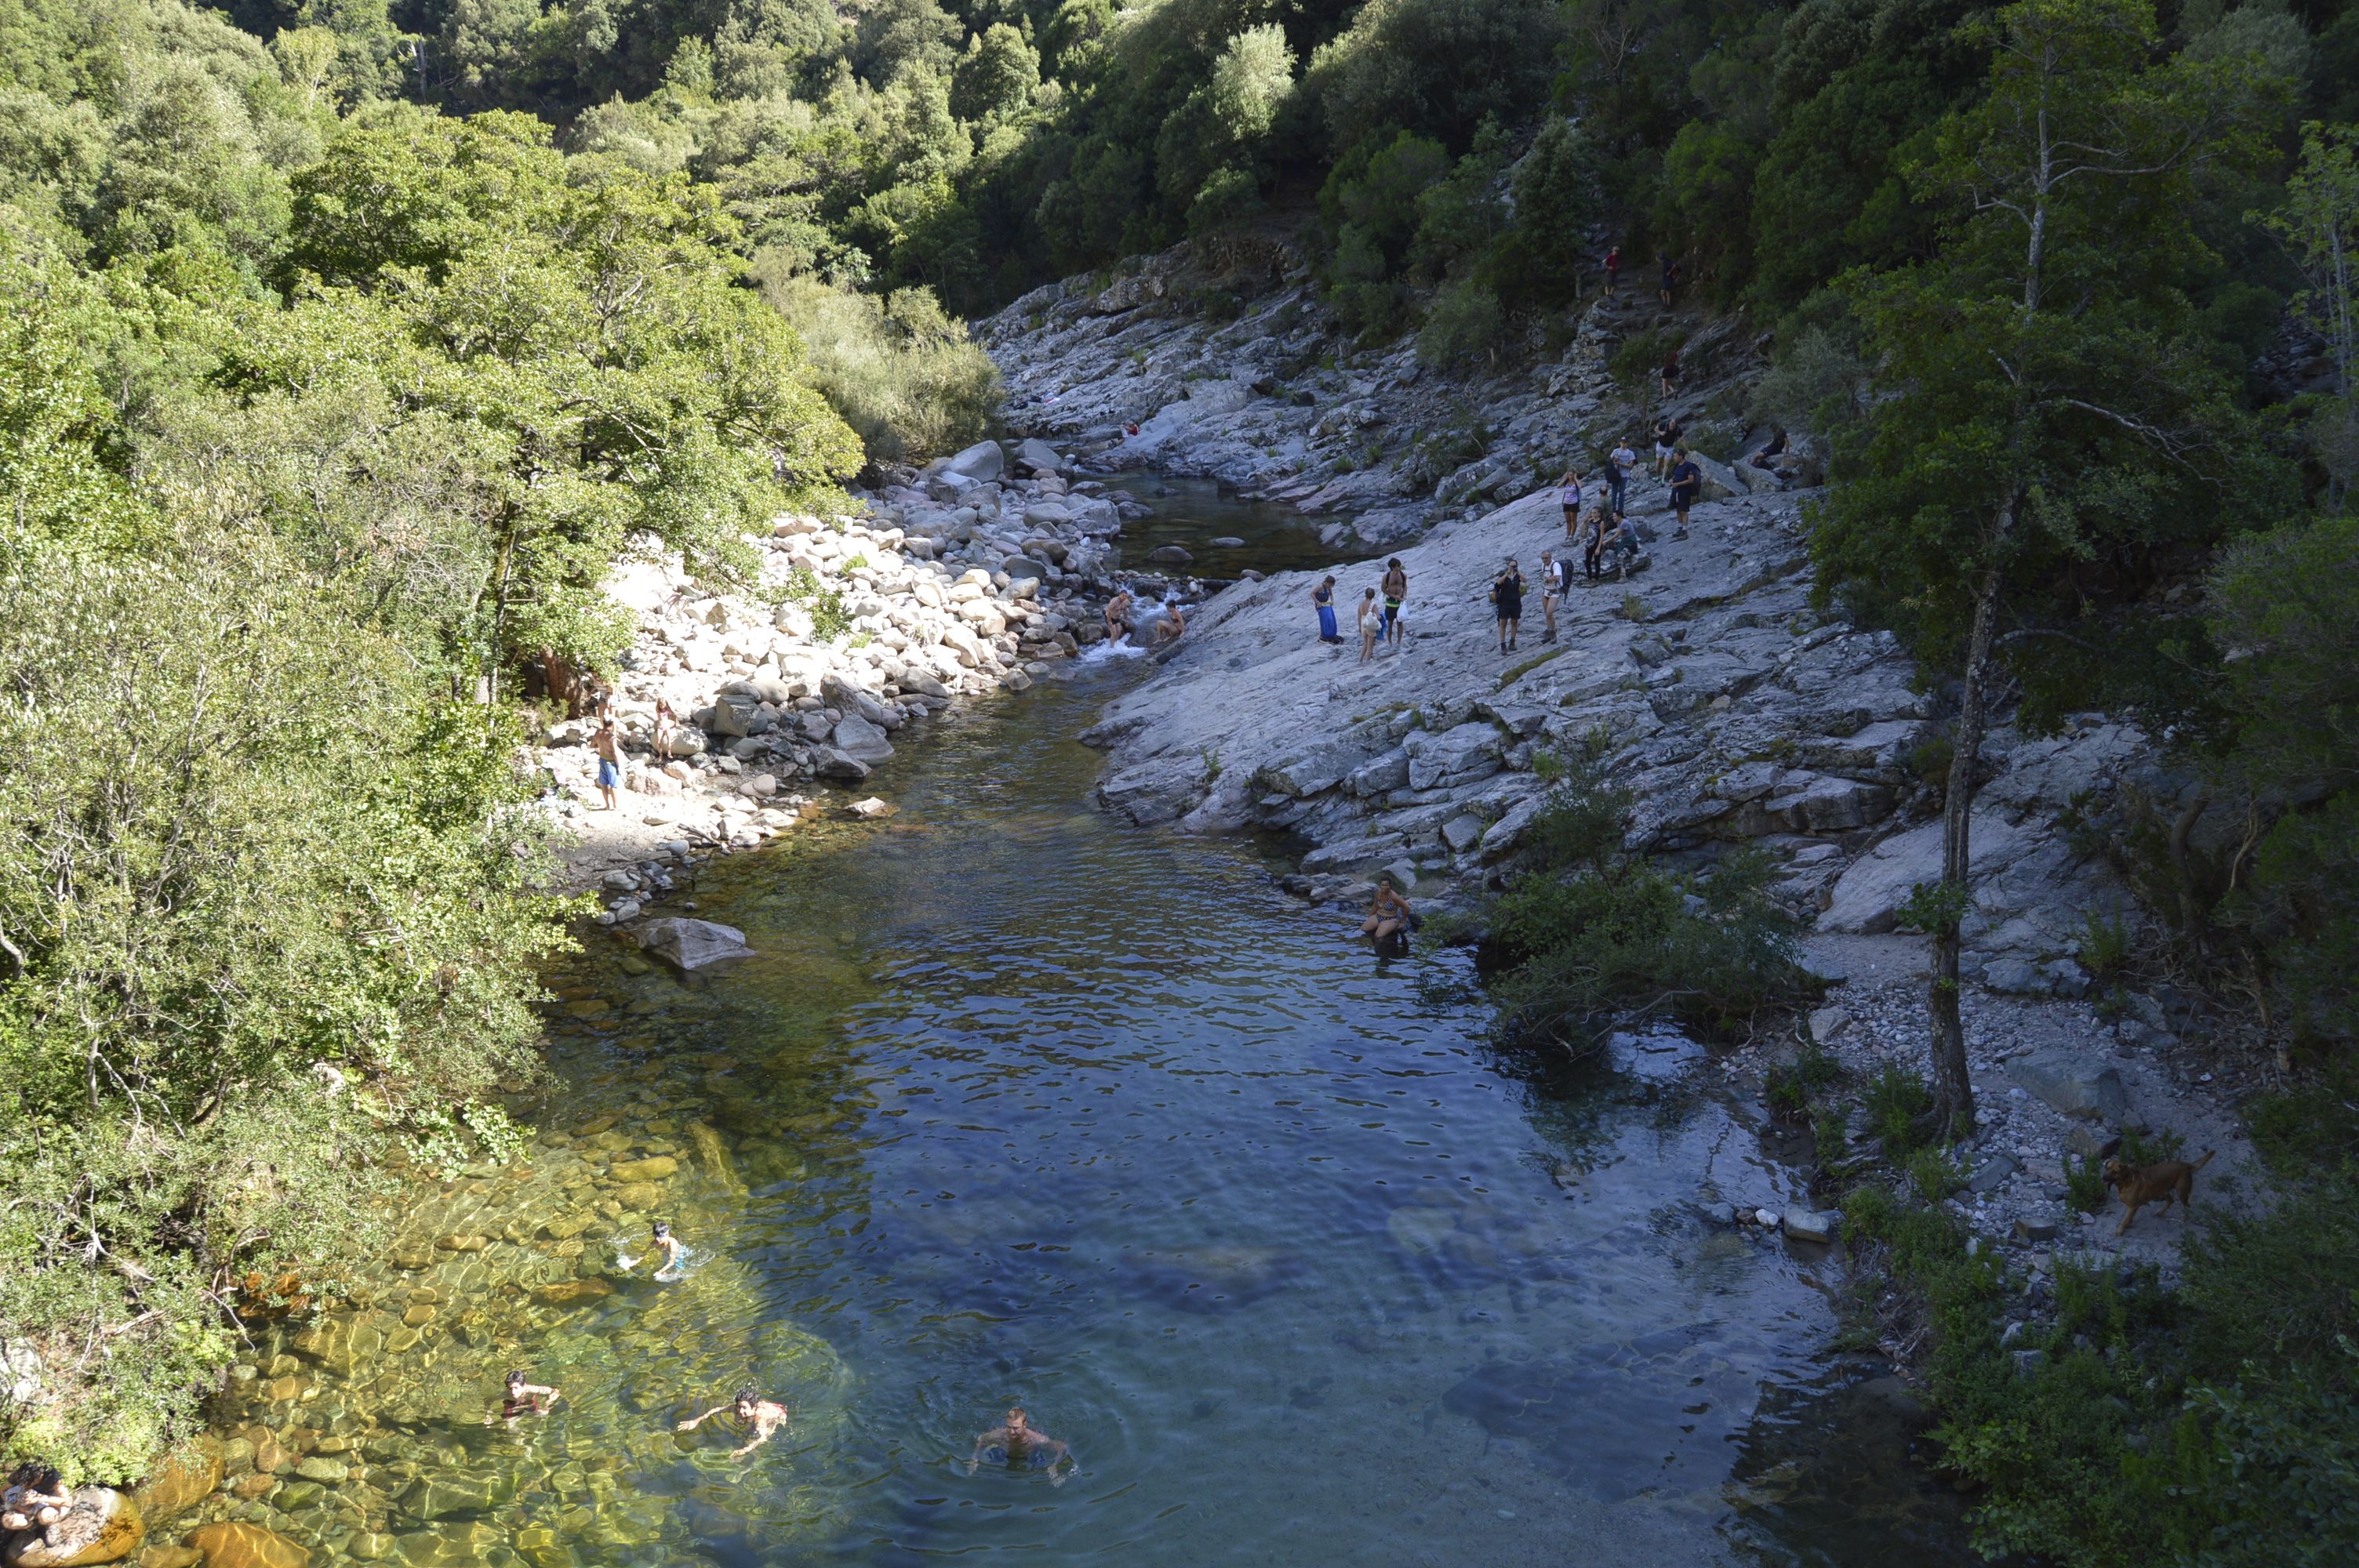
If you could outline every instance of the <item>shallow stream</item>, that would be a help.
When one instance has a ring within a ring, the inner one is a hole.
[[[516,1108],[540,1133],[521,1164],[408,1184],[389,1255],[356,1266],[360,1308],[271,1332],[222,1416],[234,1489],[188,1518],[240,1517],[297,1537],[330,1563],[902,1564],[962,1552],[1148,1564],[1965,1563],[1955,1501],[1908,1461],[1908,1404],[1879,1364],[1834,1353],[1836,1256],[1699,1220],[1699,1199],[1781,1203],[1795,1189],[1709,1054],[1672,1035],[1620,1041],[1606,1068],[1536,1074],[1496,1058],[1455,958],[1375,959],[1349,919],[1281,896],[1253,848],[1126,828],[1087,804],[1100,759],[1072,741],[1127,673],[1107,664],[942,721],[890,771],[898,814],[882,822],[814,821],[774,848],[707,868],[695,913],[743,926],[758,956],[727,973],[682,982],[602,932],[554,983],[552,1086]],[[1079,1455],[1076,1476],[965,1465],[975,1437],[1016,1401]],[[741,1461],[727,1433],[672,1430],[746,1382],[790,1403],[792,1428]],[[661,1216],[693,1250],[679,1281],[617,1271]],[[563,1390],[547,1416],[484,1424],[507,1367]]]

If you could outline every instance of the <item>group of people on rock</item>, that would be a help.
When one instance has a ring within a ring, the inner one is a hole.
[[[1130,589],[1123,586],[1106,602],[1103,613],[1109,645],[1118,648],[1134,636],[1133,617],[1137,602]],[[1160,606],[1161,612],[1151,622],[1148,647],[1158,647],[1177,640],[1187,631],[1184,609],[1176,599],[1168,599]]]
[[[1019,1407],[1007,1410],[1001,1424],[979,1435],[966,1464],[969,1475],[992,1455],[1011,1468],[1036,1466],[1047,1469],[1053,1484],[1061,1486],[1079,1467],[1071,1447],[1031,1426],[1026,1411]],[[745,1441],[730,1451],[731,1458],[744,1458],[790,1424],[790,1409],[783,1400],[766,1397],[753,1385],[739,1388],[729,1400],[676,1422],[675,1431],[690,1433],[718,1417],[721,1424],[745,1436]],[[559,1387],[532,1382],[524,1368],[506,1372],[502,1400],[484,1423],[514,1427],[520,1420],[548,1414],[563,1394]],[[7,1519],[13,1521],[22,1506],[27,1516],[46,1525],[70,1499],[43,1491],[56,1489],[56,1473],[22,1467],[6,1494]],[[651,1250],[641,1258],[621,1258],[620,1266],[626,1273],[650,1259],[662,1260],[654,1276],[658,1281],[677,1280],[690,1252],[666,1221],[654,1221]],[[32,1527],[10,1522],[9,1530]]]
[[[1364,588],[1356,607],[1355,629],[1360,639],[1360,664],[1372,663],[1380,646],[1398,649],[1403,642],[1402,611],[1408,596],[1408,575],[1400,559],[1390,558],[1379,584]],[[1310,598],[1317,613],[1321,643],[1341,647],[1344,640],[1340,633],[1336,606],[1336,577],[1328,573],[1313,589]]]

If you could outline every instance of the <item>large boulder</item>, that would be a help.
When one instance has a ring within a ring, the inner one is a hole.
[[[9,1549],[5,1560],[12,1568],[68,1568],[71,1565],[114,1563],[137,1552],[146,1535],[140,1510],[129,1496],[107,1487],[88,1486],[73,1489],[71,1505],[63,1517],[39,1534],[22,1534]]]
[[[718,696],[712,706],[708,727],[712,735],[742,739],[753,733],[755,721],[759,712],[759,699],[747,691],[732,689]]]
[[[742,930],[718,923],[685,917],[665,917],[643,923],[636,931],[642,948],[661,957],[683,972],[692,972],[711,965],[752,956]]]
[[[998,480],[1006,471],[1006,453],[996,441],[984,440],[963,449],[947,460],[943,467],[944,474],[956,475],[977,482]]]
[[[882,728],[857,713],[846,713],[833,728],[832,738],[833,747],[842,754],[872,766],[890,759],[896,752]]]
[[[1898,926],[1903,908],[1918,884],[1938,882],[1941,875],[1942,824],[1937,819],[1887,838],[1849,868],[1834,886],[1831,903],[1817,921],[1821,930],[1871,934],[1889,933]],[[1994,812],[1977,810],[1971,818],[1969,878],[1978,880],[2021,857],[2030,848],[2030,835]]]
[[[1033,437],[1023,441],[1018,449],[1018,460],[1036,475],[1054,474],[1062,471],[1063,460],[1059,453],[1044,440]]]
[[[2071,1050],[2055,1049],[2035,1052],[2010,1061],[2006,1070],[2017,1085],[2065,1115],[2116,1126],[2128,1111],[2125,1089],[2116,1070],[2099,1060]]]
[[[813,771],[819,777],[844,782],[855,783],[864,781],[872,771],[868,764],[832,746],[822,746],[814,749],[812,759]]]

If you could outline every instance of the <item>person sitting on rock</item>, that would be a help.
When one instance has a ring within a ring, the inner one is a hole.
[[[1407,934],[1414,927],[1416,917],[1409,903],[1388,881],[1380,881],[1362,929],[1380,952],[1405,947]]]
[[[539,1385],[529,1382],[524,1370],[517,1368],[508,1371],[505,1380],[505,1392],[498,1418],[511,1427],[523,1416],[544,1414],[560,1395],[560,1390],[554,1386]]]
[[[1158,646],[1168,642],[1176,641],[1185,633],[1186,627],[1182,608],[1177,600],[1166,601],[1162,607],[1163,612],[1153,623],[1153,643]]]
[[[1607,559],[1619,555],[1618,578],[1625,580],[1637,557],[1639,549],[1636,530],[1627,518],[1617,516],[1603,535],[1602,542],[1602,553]]]
[[[0,1529],[15,1531],[42,1530],[60,1519],[73,1502],[57,1470],[28,1463],[18,1466],[0,1499]]]
[[[973,1474],[986,1455],[997,1453],[1009,1469],[1038,1465],[1047,1470],[1052,1485],[1060,1486],[1078,1470],[1078,1461],[1067,1444],[1030,1427],[1026,1411],[1019,1407],[1007,1411],[1003,1424],[978,1436],[967,1465],[968,1474]],[[1060,1464],[1071,1466],[1060,1474]]]
[[[1121,589],[1107,601],[1103,612],[1110,646],[1119,647],[1129,633],[1129,613],[1133,604],[1133,597],[1128,589]]]
[[[748,1441],[730,1453],[731,1458],[741,1458],[767,1441],[780,1426],[788,1423],[790,1414],[785,1402],[763,1399],[751,1385],[739,1389],[731,1402],[677,1423],[677,1431],[691,1432],[714,1416],[726,1414],[738,1429],[752,1433]]]

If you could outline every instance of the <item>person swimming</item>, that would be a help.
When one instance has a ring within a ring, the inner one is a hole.
[[[1003,1424],[978,1436],[967,1465],[968,1474],[973,1474],[988,1453],[1000,1453],[1009,1469],[1036,1465],[1045,1468],[1053,1486],[1060,1486],[1078,1471],[1078,1461],[1068,1445],[1030,1426],[1026,1411],[1018,1407],[1007,1410]],[[1060,1473],[1059,1465],[1071,1466]]]
[[[0,1493],[0,1528],[10,1531],[43,1530],[61,1519],[73,1501],[56,1469],[26,1463],[14,1471],[5,1493]]]
[[[692,1432],[713,1416],[726,1414],[742,1430],[752,1433],[748,1441],[731,1452],[730,1458],[741,1458],[767,1441],[779,1427],[789,1422],[789,1411],[784,1402],[761,1398],[756,1389],[750,1385],[740,1389],[730,1402],[676,1423],[678,1432]]]
[[[618,1266],[625,1272],[630,1272],[648,1258],[660,1253],[663,1260],[658,1264],[653,1276],[657,1281],[669,1281],[679,1279],[690,1250],[673,1233],[668,1222],[658,1220],[652,1226],[652,1247],[650,1252],[638,1257],[618,1256]]]
[[[504,1422],[511,1427],[523,1416],[547,1414],[549,1409],[561,1395],[561,1390],[553,1386],[539,1385],[529,1382],[524,1370],[518,1368],[508,1371],[505,1380],[505,1393],[497,1416],[485,1418],[487,1426],[495,1420]]]

